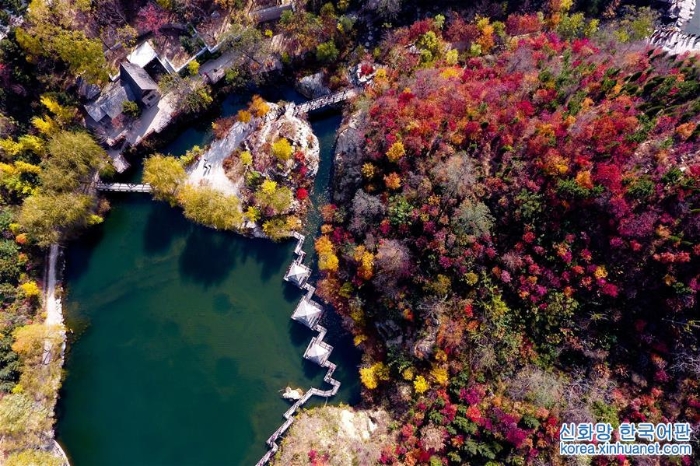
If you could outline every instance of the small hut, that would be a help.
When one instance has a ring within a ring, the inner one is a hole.
[[[293,283],[299,287],[303,287],[309,277],[311,273],[311,269],[301,263],[297,259],[291,263],[284,277],[284,280]]]
[[[323,313],[323,308],[317,303],[305,296],[299,303],[292,315],[292,319],[301,323],[312,329],[313,329]]]
[[[323,366],[328,359],[333,348],[329,345],[316,337],[312,338],[312,339],[303,356],[304,358],[316,363],[317,364]]]

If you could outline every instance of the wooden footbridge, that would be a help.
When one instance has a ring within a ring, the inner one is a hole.
[[[305,254],[302,248],[305,238],[302,234],[294,233],[297,243],[295,250],[296,257],[285,274],[284,280],[294,284],[307,292],[294,312],[292,318],[308,326],[314,331],[319,333],[311,341],[303,357],[316,363],[328,369],[323,380],[332,387],[326,391],[315,388],[311,388],[283,414],[285,420],[281,426],[270,436],[266,442],[270,449],[258,462],[256,466],[262,466],[266,465],[279,448],[278,442],[280,438],[289,428],[293,423],[296,412],[313,396],[328,398],[335,395],[340,387],[341,383],[332,377],[337,366],[328,360],[333,347],[323,341],[328,329],[317,323],[324,309],[317,303],[312,300],[315,288],[307,282],[311,270],[302,264]]]
[[[149,193],[153,190],[150,184],[121,183],[105,183],[100,181],[100,182],[95,183],[95,187],[98,191],[109,192],[120,192],[143,193]]]
[[[291,104],[289,105],[294,105],[294,115],[306,114],[311,111],[317,110],[322,108],[340,103],[352,98],[358,95],[358,88],[351,88],[308,101],[298,105]]]

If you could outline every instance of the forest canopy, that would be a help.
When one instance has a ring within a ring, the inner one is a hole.
[[[352,116],[360,143],[343,155],[343,165],[336,181],[335,203],[324,208],[324,235],[316,242],[323,276],[317,290],[343,314],[365,356],[360,372],[366,401],[389,403],[402,425],[398,443],[382,451],[382,464],[502,464],[557,464],[558,429],[562,422],[700,421],[697,393],[699,375],[697,294],[700,287],[700,159],[700,75],[695,56],[672,57],[632,40],[625,44],[590,20],[573,18],[563,9],[551,15],[515,15],[500,23],[477,17],[474,22],[425,20],[391,33],[376,56],[389,66],[379,71]]]

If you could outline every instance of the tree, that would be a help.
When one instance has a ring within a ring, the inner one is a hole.
[[[61,466],[65,463],[62,458],[53,455],[52,453],[39,450],[25,450],[9,455],[5,462],[5,466],[34,466],[38,465],[47,466]]]
[[[334,63],[338,58],[339,52],[334,42],[332,40],[319,44],[316,48],[316,58],[319,62],[326,63]]]
[[[266,115],[270,108],[266,101],[258,95],[254,95],[249,106],[249,111],[256,117],[260,118]]]
[[[472,191],[476,180],[476,175],[473,161],[464,153],[457,153],[446,160],[440,162],[432,169],[431,174],[434,181],[445,189],[446,193],[450,196],[464,197]]]
[[[281,138],[272,144],[272,153],[275,157],[281,161],[286,161],[290,159],[292,154],[292,146],[286,138]]]
[[[76,10],[62,1],[52,2],[48,4],[40,0],[32,0],[29,6],[25,24],[16,29],[16,39],[20,46],[31,56],[36,58],[42,57],[52,61],[59,60],[65,63],[73,75],[82,76],[91,82],[99,82],[108,79],[107,68],[100,40],[87,37],[83,31],[70,29],[68,25],[72,23],[70,16]]]
[[[320,270],[335,272],[338,268],[339,262],[334,250],[334,246],[328,237],[324,235],[318,238],[315,243],[315,249],[318,254],[318,265]]]
[[[56,331],[55,327],[38,323],[23,326],[14,331],[14,342],[11,349],[18,354],[23,362],[28,362],[34,364],[40,363],[42,359],[46,342],[55,343],[59,343],[61,340],[60,336]]]
[[[180,162],[173,157],[164,156],[159,154],[155,154],[145,159],[144,163],[143,182],[151,185],[154,198],[159,200],[168,201],[173,207],[177,202],[177,194],[180,187],[185,180],[187,175],[184,168]]]
[[[383,177],[387,189],[392,190],[398,190],[401,186],[402,181],[400,176],[397,173],[393,172]]]
[[[427,381],[424,377],[419,375],[414,379],[413,383],[415,392],[418,394],[422,394],[426,392],[430,387],[429,383]]]
[[[213,101],[209,86],[201,81],[190,78],[183,78],[176,74],[170,74],[163,77],[160,83],[161,87],[165,93],[171,92],[176,98],[178,107],[183,111],[187,113],[195,113],[206,109]]]
[[[262,226],[263,232],[266,235],[273,241],[279,241],[289,236],[289,229],[286,220],[278,217],[265,221]]]
[[[378,0],[376,1],[366,2],[371,5],[372,5],[382,19],[387,20],[392,20],[396,18],[401,10],[403,0]]]
[[[19,223],[31,239],[41,247],[45,247],[58,241],[66,234],[100,220],[91,214],[94,199],[90,196],[73,193],[47,193],[41,192],[27,198],[24,202],[20,211]]]
[[[187,65],[188,73],[191,76],[197,76],[199,73],[200,65],[198,61],[197,60],[193,60]]]
[[[142,33],[152,32],[156,37],[160,37],[162,28],[171,21],[170,13],[165,10],[154,3],[149,3],[139,10],[136,20],[136,25],[140,32]]]
[[[399,279],[407,277],[411,269],[411,256],[409,250],[402,242],[392,239],[387,240],[381,240],[377,248],[377,252],[374,263],[378,273],[375,275],[375,279],[380,276],[389,277],[393,279]]]
[[[655,25],[658,20],[658,13],[649,7],[636,8],[628,6],[624,10],[624,14],[623,19],[619,21],[614,30],[614,34],[619,41],[624,43],[641,41],[649,37],[654,30]]]
[[[211,187],[196,187],[189,185],[185,185],[179,190],[178,199],[183,208],[185,217],[198,223],[218,229],[233,230],[240,228],[243,222],[243,216],[240,205],[240,200],[235,196],[231,195],[227,195]]]
[[[137,103],[129,100],[125,100],[122,105],[122,112],[126,115],[136,119],[140,114],[140,109]]]
[[[242,55],[254,62],[261,65],[270,52],[270,41],[265,41],[262,33],[254,27],[245,26],[238,24],[230,25],[223,47],[224,51],[232,51]]]
[[[89,184],[95,171],[107,172],[111,170],[110,160],[106,153],[94,140],[90,135],[84,132],[74,132],[62,131],[54,136],[49,142],[48,149],[50,156],[43,164],[43,170],[41,174],[42,187],[45,192],[66,192],[75,191],[83,185]]]
[[[46,442],[45,431],[51,428],[52,424],[51,411],[41,403],[35,402],[30,394],[23,393],[5,395],[0,401],[0,434],[3,438],[3,446],[5,451],[31,449]]]
[[[404,156],[406,152],[403,144],[399,141],[393,143],[387,152],[386,155],[390,162],[396,162]]]
[[[181,102],[184,110],[188,113],[196,113],[205,110],[213,102],[213,98],[211,95],[209,86],[200,81],[195,81],[189,85],[189,92],[186,92],[182,97]]]
[[[255,201],[258,206],[268,211],[267,217],[281,214],[287,211],[290,207],[293,200],[293,192],[287,187],[277,187],[276,182],[269,180],[265,180],[255,194]]]
[[[382,362],[378,362],[368,367],[360,368],[360,378],[363,385],[370,390],[377,389],[379,381],[388,381],[390,378],[389,368]]]
[[[484,203],[480,202],[475,203],[469,200],[465,200],[460,206],[453,219],[453,224],[456,230],[462,234],[471,235],[479,237],[490,233],[494,220],[489,209]]]
[[[386,208],[379,198],[368,194],[361,190],[358,190],[353,199],[352,204],[352,217],[348,228],[355,233],[360,234],[370,225],[376,224],[386,213]]]
[[[18,258],[19,248],[14,241],[6,240],[0,240],[0,281],[5,282],[14,282],[17,278],[20,272],[20,266],[18,262]]]

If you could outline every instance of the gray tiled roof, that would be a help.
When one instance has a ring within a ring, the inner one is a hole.
[[[134,96],[130,88],[119,80],[106,86],[99,98],[93,102],[85,106],[87,113],[97,122],[101,121],[105,116],[109,116],[110,119],[114,119],[122,113],[123,103],[128,100],[134,100]]]
[[[122,63],[121,66],[124,71],[142,91],[153,90],[158,90],[158,85],[148,74],[142,67],[131,63]]]

